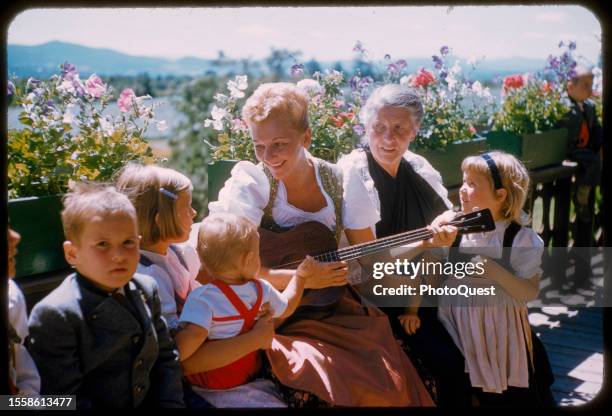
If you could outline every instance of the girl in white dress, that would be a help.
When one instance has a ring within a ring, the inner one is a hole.
[[[476,260],[484,262],[484,273],[481,277],[448,278],[445,285],[496,286],[496,297],[472,296],[468,302],[447,298],[438,309],[439,318],[464,356],[466,371],[482,405],[501,405],[524,400],[531,405],[543,401],[534,384],[534,343],[529,323],[526,302],[536,298],[539,291],[539,281],[542,273],[541,260],[544,245],[542,239],[530,228],[522,225],[523,209],[529,187],[529,175],[523,164],[513,156],[503,152],[495,151],[479,156],[468,156],[462,163],[463,183],[460,189],[461,210],[468,213],[477,208],[491,210],[496,227],[492,232],[465,235],[460,239],[459,252],[470,254],[461,258],[468,260],[472,256],[479,256]]]

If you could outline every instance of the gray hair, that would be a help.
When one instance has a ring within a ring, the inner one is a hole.
[[[404,108],[412,114],[413,121],[417,126],[420,125],[424,115],[423,105],[419,96],[414,90],[406,86],[398,84],[388,84],[378,88],[370,95],[365,104],[360,111],[359,116],[361,123],[366,127],[375,114],[383,107],[387,106],[400,108]]]

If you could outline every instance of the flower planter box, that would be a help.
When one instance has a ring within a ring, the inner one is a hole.
[[[219,192],[222,188],[225,182],[231,175],[231,170],[238,161],[234,160],[219,160],[221,161],[210,162],[208,165],[208,202],[217,201]]]
[[[9,200],[8,205],[8,212],[11,227],[21,235],[21,241],[18,246],[18,253],[16,257],[16,277],[33,275],[63,269],[68,267],[64,257],[63,247],[64,235],[61,221],[62,195],[51,195],[53,196],[32,197]]]
[[[566,158],[567,144],[567,129],[555,129],[540,133],[519,135],[514,133],[501,131],[491,131],[486,134],[487,143],[490,150],[502,150],[512,154],[521,159],[527,168],[531,169],[559,164]]]
[[[438,149],[416,148],[412,149],[415,153],[424,157],[435,169],[439,171],[442,176],[445,187],[452,187],[462,184],[462,177],[461,164],[464,158],[471,155],[479,154],[486,151],[487,141],[483,138],[476,139],[462,142],[452,143],[443,149]]]

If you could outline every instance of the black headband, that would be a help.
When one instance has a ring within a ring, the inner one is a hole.
[[[499,172],[498,168],[495,162],[487,152],[481,155],[486,162],[489,168],[492,177],[495,190],[503,188],[502,183],[501,176]]]

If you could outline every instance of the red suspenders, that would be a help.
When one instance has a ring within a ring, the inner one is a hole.
[[[246,383],[260,371],[262,364],[260,350],[252,352],[229,364],[223,367],[216,369],[186,376],[186,378],[190,383],[204,388],[213,389],[227,389],[241,385]],[[213,321],[220,322],[224,322],[240,320],[244,319],[240,334],[247,332],[253,326],[262,303],[262,285],[256,278],[254,281],[257,289],[257,299],[253,307],[249,310],[242,300],[236,294],[229,285],[216,279],[212,282],[225,296],[239,313],[238,315],[219,317],[213,317]]]

